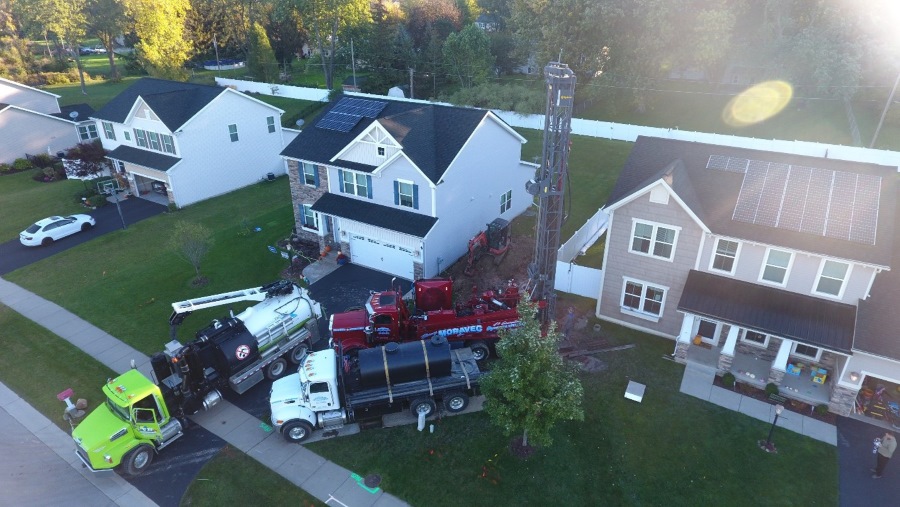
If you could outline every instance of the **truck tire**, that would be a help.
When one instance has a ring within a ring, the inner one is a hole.
[[[309,351],[309,346],[307,342],[303,342],[292,349],[289,355],[290,362],[296,365],[300,365],[305,359]]]
[[[466,409],[469,403],[469,398],[467,394],[460,392],[453,392],[444,396],[443,401],[443,406],[448,413],[458,413]]]
[[[267,366],[265,370],[265,374],[267,378],[271,380],[275,380],[285,373],[287,367],[287,363],[284,358],[278,358]]]
[[[143,444],[136,447],[125,455],[120,466],[122,470],[126,475],[134,477],[139,475],[146,471],[149,467],[153,460],[155,451],[150,445]]]
[[[490,350],[487,344],[483,342],[479,341],[478,342],[474,342],[468,345],[471,350],[474,357],[476,361],[481,361],[486,359],[490,357]]]
[[[410,405],[411,414],[417,418],[420,413],[424,413],[426,418],[434,414],[436,408],[436,404],[431,398],[418,398],[412,401]]]
[[[306,421],[292,421],[285,424],[282,429],[282,434],[285,440],[291,443],[300,443],[307,439],[312,433],[313,429],[311,424]]]

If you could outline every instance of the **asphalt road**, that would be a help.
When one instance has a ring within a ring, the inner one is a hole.
[[[84,214],[89,214],[95,218],[97,225],[89,231],[77,233],[56,242],[48,246],[30,247],[23,246],[17,237],[0,245],[0,276],[58,253],[115,230],[122,229],[122,218],[124,219],[126,226],[147,218],[164,212],[167,208],[163,205],[139,198],[130,198],[120,202],[122,214],[121,219],[115,204],[110,204],[95,210],[85,210]],[[22,231],[31,224],[21,224]],[[37,220],[45,217],[33,217]]]
[[[873,439],[882,436],[886,430],[864,422],[840,416],[837,421],[838,441],[839,489],[839,504],[843,507],[863,507],[897,505],[900,497],[900,452],[896,452],[885,468],[883,479],[873,479],[871,470],[875,465],[876,460],[873,451]]]

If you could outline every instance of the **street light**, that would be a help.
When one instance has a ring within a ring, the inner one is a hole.
[[[758,444],[761,449],[769,453],[777,453],[777,450],[775,446],[772,442],[772,437],[778,418],[785,408],[779,404],[775,406],[775,416],[772,423],[767,439],[765,441],[759,440]]]

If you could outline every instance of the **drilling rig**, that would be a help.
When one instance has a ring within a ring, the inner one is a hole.
[[[538,198],[539,207],[537,216],[535,252],[533,261],[528,268],[531,299],[538,302],[542,327],[546,330],[555,313],[555,297],[554,288],[557,254],[560,244],[561,229],[564,216],[564,193],[566,184],[570,143],[569,139],[576,75],[565,63],[551,62],[544,68],[547,95],[541,164],[534,179],[526,183],[526,191]]]

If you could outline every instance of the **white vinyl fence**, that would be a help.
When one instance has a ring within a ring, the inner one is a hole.
[[[324,102],[328,100],[329,90],[270,83],[266,83],[216,77],[216,84],[223,87],[230,87],[238,91],[249,93],[258,93],[267,95],[280,96],[311,101],[317,101]]]
[[[556,272],[553,289],[595,299],[597,298],[603,270],[578,265],[575,261],[578,255],[583,253],[601,237],[606,231],[609,217],[605,210],[600,209],[564,244],[559,248],[557,256]]]

